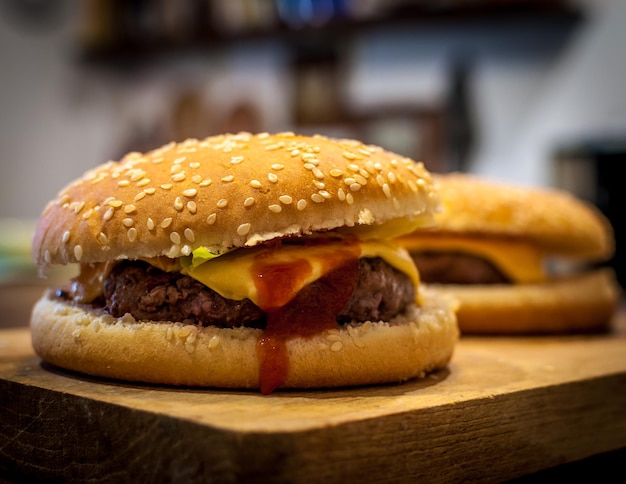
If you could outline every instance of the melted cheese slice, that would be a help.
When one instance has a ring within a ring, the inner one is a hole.
[[[264,264],[295,264],[303,260],[309,261],[312,270],[304,277],[295,279],[291,294],[291,299],[304,287],[332,271],[337,266],[332,261],[341,262],[342,258],[337,258],[337,251],[347,250],[341,242],[324,244],[316,244],[309,246],[291,245],[285,244],[278,250],[269,249],[264,247],[238,250],[205,262],[196,267],[183,265],[182,272],[192,277],[224,297],[233,300],[241,300],[247,298],[259,306],[259,298],[255,281],[255,265],[261,256]],[[418,272],[408,252],[395,244],[381,241],[359,242],[360,258],[369,258],[380,257],[393,267],[406,274],[417,289],[419,281]]]
[[[536,248],[526,242],[504,239],[486,239],[457,236],[441,235],[431,236],[425,235],[418,237],[409,237],[397,239],[400,244],[411,252],[453,252],[469,254],[481,257],[491,262],[512,280],[517,283],[532,283],[544,281],[546,277],[543,261],[543,254]]]

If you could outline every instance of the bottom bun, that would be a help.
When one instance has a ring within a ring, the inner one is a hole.
[[[555,279],[539,284],[497,285],[456,285],[428,284],[429,289],[450,297],[455,297],[460,305],[457,314],[459,327],[462,334],[553,334],[599,332],[609,330],[612,317],[617,308],[621,291],[616,281],[614,273],[611,269],[606,268],[582,274]]]
[[[63,368],[96,376],[149,383],[230,388],[259,388],[259,364],[257,354],[257,341],[262,333],[260,329],[242,328],[227,329],[168,322],[151,322],[137,321],[129,314],[117,319],[102,311],[74,305],[56,298],[50,290],[34,305],[31,322],[32,343],[37,354],[47,362]],[[396,382],[423,376],[428,372],[444,367],[451,358],[458,335],[454,303],[446,298],[431,297],[425,294],[426,305],[390,322],[365,322],[327,331],[313,337],[291,339],[287,341],[289,364],[288,376],[282,388],[317,388]]]

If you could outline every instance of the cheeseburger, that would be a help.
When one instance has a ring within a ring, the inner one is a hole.
[[[447,365],[458,336],[454,303],[421,290],[418,272],[409,254],[390,239],[432,222],[439,203],[430,175],[422,164],[361,142],[285,133],[275,135],[239,133],[169,144],[144,154],[130,153],[121,160],[100,165],[64,188],[45,208],[34,234],[33,257],[40,266],[76,264],[77,275],[67,286],[49,289],[33,308],[31,324],[33,347],[44,360],[59,367],[102,377],[155,383],[230,388],[256,388],[267,394],[278,388],[329,387],[403,381]]]
[[[458,323],[462,333],[492,333],[497,334],[594,332],[608,329],[620,292],[613,271],[598,264],[612,257],[614,249],[613,231],[608,222],[596,208],[564,191],[515,186],[466,174],[453,173],[434,176],[442,203],[442,211],[436,215],[437,225],[436,229],[419,229],[397,240],[409,250],[417,265],[423,282],[433,290],[456,298],[459,304]]]

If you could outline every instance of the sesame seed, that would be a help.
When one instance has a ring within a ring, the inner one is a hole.
[[[192,162],[189,164],[190,168],[195,169],[196,169],[200,167],[200,163],[198,162]]]
[[[379,174],[376,177],[376,181],[378,185],[382,188],[382,187],[385,183],[385,180],[383,176]]]
[[[213,349],[219,345],[220,340],[218,336],[212,336],[209,341],[208,344],[209,349]]]
[[[212,225],[215,223],[217,215],[218,214],[214,213],[210,215],[209,215],[206,220],[208,225]]]
[[[128,180],[122,180],[118,181],[118,186],[121,187],[125,187],[130,185],[130,181]]]
[[[147,227],[149,231],[150,231],[154,230],[155,226],[153,219],[149,218],[148,217],[146,224]]]
[[[232,182],[234,180],[234,176],[232,175],[228,175],[223,177],[220,179],[224,182]]]
[[[318,192],[323,198],[328,199],[332,198],[331,194],[327,191],[325,190],[321,190]]]
[[[295,149],[290,152],[290,153],[292,157],[298,156],[300,154],[300,150],[296,149]]]
[[[185,237],[188,241],[193,243],[195,240],[195,234],[192,229],[188,228],[187,227],[184,231],[184,235]]]
[[[174,202],[174,207],[177,211],[181,211],[184,207],[184,204],[181,198],[177,196]]]
[[[65,243],[67,243],[70,237],[70,233],[69,231],[65,231],[63,234],[62,238],[62,242]]]
[[[102,232],[100,232],[97,237],[97,240],[104,245],[108,242],[108,239],[106,235]]]
[[[131,213],[136,212],[136,206],[132,204],[129,204],[124,207],[124,211],[126,214],[130,214]]]
[[[323,172],[316,167],[314,168],[313,168],[312,172],[315,177],[319,179],[323,179],[324,177],[324,176]]]
[[[179,182],[184,180],[186,176],[184,172],[179,172],[181,173],[176,173],[171,177],[173,181]]]
[[[131,176],[130,175],[130,179],[132,182],[136,182],[142,179],[145,175],[146,174],[145,171],[138,169],[137,170],[133,170]]]
[[[139,181],[136,185],[136,186],[141,187],[146,185],[150,183],[151,180],[148,178],[143,178],[143,179]]]
[[[177,257],[180,253],[180,246],[175,244],[173,244],[168,251],[167,255],[168,257],[173,259]]]
[[[188,245],[184,245],[180,251],[182,255],[187,256],[191,254],[192,250],[190,246]]]
[[[282,207],[280,205],[274,204],[272,204],[268,206],[268,208],[269,210],[275,213],[278,213],[282,211]]]
[[[221,200],[218,200],[217,204],[216,204],[218,208],[223,208],[227,206],[228,204],[228,200],[224,199],[219,199]]]
[[[342,170],[338,169],[331,169],[329,172],[330,175],[334,177],[340,177],[342,174],[343,173]]]
[[[243,162],[244,158],[243,156],[232,156],[230,162],[231,164],[235,165],[240,163]]]
[[[143,192],[139,192],[134,198],[135,203],[136,202],[142,199],[146,196],[146,192],[145,191],[141,191]]]
[[[350,190],[354,192],[360,190],[361,186],[361,185],[357,183],[354,183],[349,186]]]
[[[108,205],[112,207],[117,208],[121,207],[123,204],[123,202],[115,199],[108,202]]]
[[[388,184],[386,183],[384,183],[382,188],[384,193],[388,199],[389,197],[390,199],[391,195],[390,188]]]
[[[367,179],[362,176],[357,174],[354,178],[358,184],[363,186],[367,184]]]
[[[314,179],[313,182],[316,188],[320,189],[324,189],[325,187],[325,183],[320,181],[321,180]]]
[[[131,218],[124,218],[122,221],[123,225],[127,227],[130,227],[134,224],[134,220]]]
[[[268,180],[273,183],[276,183],[278,180],[278,178],[276,174],[272,173],[268,173]]]
[[[165,160],[164,159],[163,157],[157,157],[152,159],[152,163],[157,164],[161,163]]]
[[[105,213],[102,218],[106,221],[110,220],[113,216],[114,215],[114,211],[112,207],[110,207]]]
[[[356,179],[352,177],[348,177],[343,180],[346,185],[348,185],[348,186],[356,183]]]
[[[82,249],[81,245],[76,245],[73,250],[76,260],[80,261],[82,257],[83,253],[83,249]]]
[[[201,183],[202,179],[202,176],[198,174],[196,174],[191,177],[191,179],[192,181],[197,184]]]
[[[136,240],[137,236],[137,229],[133,227],[131,228],[129,228],[127,233],[127,237],[130,242],[134,242]]]
[[[245,207],[248,207],[254,204],[255,203],[255,199],[253,197],[249,197],[245,199],[244,204]]]
[[[156,190],[154,187],[149,187],[149,188],[144,189],[143,192],[149,195],[155,194]]]
[[[199,186],[204,187],[209,186],[212,182],[212,180],[210,179],[204,179],[203,181],[199,183]]]
[[[390,183],[395,183],[396,179],[396,175],[395,173],[390,171],[389,173],[388,171],[387,177]]]
[[[346,159],[351,160],[353,160],[357,158],[357,157],[358,156],[351,152],[346,151],[342,154]]]
[[[170,226],[173,220],[171,217],[168,217],[162,220],[161,225],[162,228],[166,228]]]
[[[197,194],[197,189],[193,188],[191,188],[183,191],[183,195],[190,198],[196,196]]]
[[[288,195],[282,195],[279,197],[279,201],[282,203],[287,205],[292,203],[293,201],[292,197]]]
[[[172,243],[176,244],[180,244],[181,242],[181,238],[179,233],[174,231],[175,232],[171,232],[169,237]]]
[[[339,188],[338,191],[337,196],[338,194],[338,199],[341,201],[345,201],[346,197],[344,190],[341,188]]]
[[[411,190],[415,193],[418,191],[418,187],[416,183],[412,180],[410,180],[409,179],[408,184]]]
[[[306,163],[302,166],[306,169],[310,171],[317,167],[314,164],[310,163]]]
[[[349,164],[348,167],[348,169],[356,173],[356,171],[357,173],[360,169],[359,165],[355,164]]]
[[[197,211],[197,206],[195,202],[194,201],[190,201],[187,203],[187,207],[188,211],[192,214],[195,214]]]
[[[336,341],[330,346],[330,350],[334,352],[336,352],[340,351],[343,347],[343,345],[341,341]]]
[[[271,167],[274,170],[280,170],[284,169],[285,166],[283,164],[275,163],[276,164],[272,164]]]
[[[374,174],[376,170],[374,165],[371,161],[367,161],[366,163],[365,161],[365,168],[369,173],[373,175]]]
[[[306,200],[302,199],[301,199],[297,202],[297,204],[296,206],[299,211],[303,210],[306,208],[307,204]]]
[[[173,162],[175,165],[179,165],[185,161],[186,160],[186,156],[182,156],[174,160]]]
[[[271,135],[267,132],[263,132],[261,133],[260,133],[256,136],[260,139],[264,139],[269,137]]]
[[[164,184],[160,185],[161,188],[165,190],[169,190],[171,189],[173,185],[170,183],[166,183],[168,184]]]
[[[251,228],[251,224],[249,223],[245,223],[238,226],[240,227],[237,228],[237,232],[240,236],[244,236],[245,235],[249,232]]]
[[[261,182],[255,179],[256,180],[251,180],[249,183],[251,187],[256,188],[261,188],[262,186]]]
[[[324,202],[325,199],[318,193],[313,193],[310,198],[313,202],[318,203]]]
[[[270,151],[278,150],[284,146],[284,142],[281,142],[273,144],[265,146],[265,150]]]
[[[347,193],[346,196],[346,201],[348,204],[352,204],[354,201],[354,199],[351,193]]]
[[[93,213],[93,209],[89,208],[83,215],[82,218],[85,219],[89,218]]]

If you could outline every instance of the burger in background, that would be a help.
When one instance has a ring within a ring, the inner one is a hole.
[[[103,164],[68,185],[46,207],[36,229],[31,253],[41,267],[74,264],[81,270],[69,286],[49,289],[34,307],[31,322],[33,347],[45,361],[66,369],[104,377],[156,383],[234,388],[258,388],[266,395],[278,388],[330,387],[403,381],[447,365],[458,337],[454,303],[421,290],[417,270],[409,254],[390,239],[431,223],[439,202],[430,175],[423,165],[373,146],[354,141],[284,133],[275,135],[242,133],[169,144],[145,154],[130,153],[120,161]]]
[[[461,173],[434,175],[444,209],[436,216],[437,228],[420,229],[397,239],[411,254],[419,270],[422,282],[432,290],[456,298],[459,304],[458,321],[461,332],[467,334],[546,334],[595,332],[607,330],[618,303],[621,291],[612,269],[600,265],[613,255],[615,250],[613,228],[597,208],[563,191],[516,186]]]

